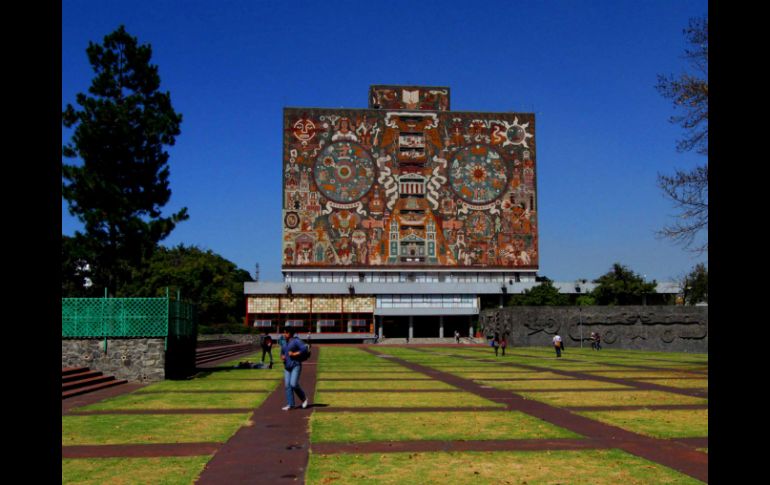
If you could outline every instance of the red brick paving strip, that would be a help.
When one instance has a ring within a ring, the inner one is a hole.
[[[475,382],[401,359],[390,356],[391,361],[397,362],[410,369],[433,376],[437,380],[450,384],[492,401],[506,404],[507,409],[520,411],[614,448],[619,448],[627,452],[673,469],[702,481],[708,482],[708,456],[681,443],[651,438],[583,417],[568,410],[525,398],[511,391],[485,388]],[[365,347],[361,350],[380,356],[377,351]]]
[[[303,483],[309,457],[309,419],[313,410],[312,399],[315,393],[316,373],[316,365],[320,349],[315,345],[311,358],[303,366],[300,384],[311,402],[309,409],[280,410],[285,404],[285,391],[282,383],[267,398],[251,417],[254,425],[240,428],[216,453],[206,466],[196,482],[200,485],[287,483]]]

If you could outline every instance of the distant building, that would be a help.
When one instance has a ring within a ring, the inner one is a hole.
[[[283,124],[283,186],[282,283],[244,283],[247,300],[247,324],[274,332],[290,326],[303,333],[313,332],[336,338],[372,338],[375,333],[389,337],[449,337],[458,329],[463,336],[474,335],[482,295],[506,296],[534,286],[539,263],[537,212],[535,118],[533,113],[450,112],[450,90],[446,87],[404,86],[371,86],[368,109],[285,108]]]

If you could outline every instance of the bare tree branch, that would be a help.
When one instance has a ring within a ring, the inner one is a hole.
[[[662,96],[672,100],[677,111],[682,113],[671,117],[670,122],[677,124],[687,131],[687,135],[676,143],[679,152],[693,151],[704,156],[708,155],[708,16],[691,20],[689,26],[684,32],[691,47],[685,50],[684,57],[700,76],[685,74],[678,77],[659,75],[656,88]],[[677,170],[673,176],[658,174],[658,185],[666,197],[671,200],[678,211],[675,221],[656,233],[660,237],[669,239],[697,253],[708,252],[708,242],[696,243],[696,239],[699,234],[707,234],[708,222],[708,162],[690,171]]]

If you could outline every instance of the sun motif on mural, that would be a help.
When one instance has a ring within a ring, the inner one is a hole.
[[[317,158],[313,171],[316,184],[320,192],[334,202],[345,203],[355,202],[364,196],[371,188],[375,178],[374,163],[370,154],[361,146],[352,142],[337,142],[329,145],[323,149]]]
[[[451,188],[460,198],[472,204],[483,204],[491,202],[501,196],[505,189],[508,178],[505,165],[500,154],[490,147],[484,145],[476,144],[461,149],[456,152],[450,165],[449,178]]]
[[[506,127],[505,136],[507,139],[502,146],[504,147],[510,145],[521,146],[528,148],[527,140],[533,137],[533,135],[527,131],[530,123],[520,124],[518,118],[515,117],[513,123],[505,122]]]

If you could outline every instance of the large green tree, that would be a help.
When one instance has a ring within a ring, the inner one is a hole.
[[[251,274],[246,270],[238,268],[235,264],[210,250],[204,250],[194,246],[180,245],[170,248],[160,246],[144,267],[136,272],[131,283],[126,286],[126,290],[138,295],[153,296],[165,296],[167,287],[172,296],[179,292],[183,300],[195,303],[200,325],[206,325],[233,323],[241,323],[245,312],[245,297],[243,293],[243,283],[251,280]]]
[[[679,76],[658,76],[657,89],[662,96],[673,101],[677,114],[671,117],[670,121],[681,126],[684,130],[684,137],[678,141],[677,147],[678,151],[693,151],[706,157],[708,153],[708,16],[701,18],[692,19],[684,32],[690,47],[685,50],[685,58],[690,68],[688,72]],[[658,184],[663,193],[674,205],[678,212],[674,221],[659,231],[659,235],[682,245],[686,248],[698,253],[702,253],[708,250],[707,232],[708,228],[708,158],[705,163],[688,170],[677,169],[673,175],[658,174]],[[699,239],[700,235],[707,239]]]
[[[708,303],[708,269],[703,263],[699,263],[681,280],[684,296],[684,303],[688,305],[694,305],[701,302]]]
[[[79,251],[72,260],[85,259],[90,269],[90,278],[96,292],[106,287],[114,296],[126,295],[124,288],[134,271],[150,258],[158,243],[169,235],[177,223],[188,218],[186,207],[165,218],[160,211],[170,200],[168,153],[165,147],[173,145],[180,132],[181,115],[173,110],[169,92],[160,92],[160,79],[157,66],[151,64],[152,48],[128,34],[122,25],[98,44],[90,42],[86,52],[95,75],[87,94],[79,93],[76,98],[79,109],[68,104],[62,115],[63,125],[73,130],[70,142],[63,146],[62,155],[76,161],[70,165],[62,162],[63,184],[62,194],[68,203],[69,212],[82,222],[84,230],[76,232],[71,242]]]
[[[645,282],[643,277],[635,273],[629,268],[619,263],[614,263],[611,269],[606,273],[593,281],[597,285],[591,294],[598,305],[638,305],[643,303],[646,295],[655,293],[657,284],[654,280],[649,283]]]
[[[508,302],[508,306],[562,306],[569,305],[569,296],[559,293],[559,291],[548,278],[544,278],[539,284],[529,289],[524,290],[522,294],[511,296]]]

